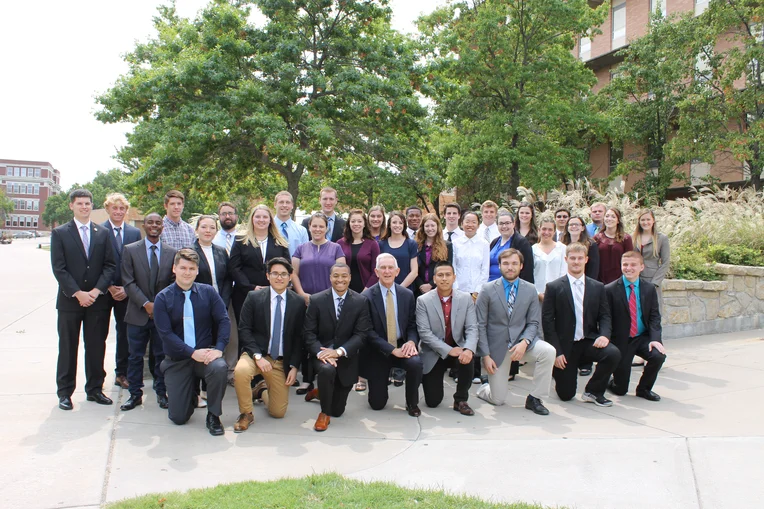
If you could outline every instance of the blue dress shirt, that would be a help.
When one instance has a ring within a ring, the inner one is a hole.
[[[151,243],[148,238],[145,238],[145,246],[148,262],[149,260],[149,267],[151,267],[151,261],[152,257],[151,246],[157,246],[156,253],[157,261],[161,264],[161,240],[155,244]]]
[[[291,218],[284,221],[281,220],[277,217],[274,218],[278,231],[283,234],[283,229],[282,225],[286,223],[286,231],[287,229],[290,256],[294,254],[298,246],[309,241],[307,230],[301,225],[296,224]]]

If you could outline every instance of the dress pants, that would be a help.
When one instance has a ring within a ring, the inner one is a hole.
[[[129,299],[126,298],[121,301],[116,301],[110,296],[110,305],[115,321],[116,339],[115,362],[115,376],[126,376],[128,370],[129,348],[127,333],[127,325],[124,319]]]
[[[317,359],[313,359],[314,367],[316,375],[321,409],[322,413],[334,417],[340,417],[345,411],[348,396],[352,389],[353,383],[349,386],[345,387],[340,380],[337,374],[337,369],[330,364],[321,361]]]
[[[474,363],[472,362],[465,364],[460,363],[457,357],[447,356],[448,357],[439,359],[430,371],[422,376],[422,384],[426,405],[431,408],[437,407],[442,402],[444,395],[444,385],[443,381],[445,373],[449,369],[456,369],[457,383],[456,391],[454,395],[454,402],[457,403],[462,401],[467,402],[469,395],[469,390],[472,384],[474,369]]]
[[[597,362],[596,367],[584,391],[600,396],[604,395],[605,390],[610,377],[617,367],[621,359],[621,353],[617,347],[610,343],[604,348],[593,347],[594,339],[583,339],[573,343],[570,354],[566,358],[567,362],[565,370],[554,368],[553,373],[556,391],[561,400],[568,401],[575,396],[577,388],[578,370],[581,365]]]
[[[206,365],[190,358],[186,359],[176,360],[166,357],[161,364],[161,371],[164,376],[169,403],[168,415],[170,420],[176,424],[181,425],[186,423],[193,413],[197,403],[197,397],[193,387],[195,382],[199,377],[207,381],[208,412],[219,417],[222,415],[222,402],[227,385],[227,365],[222,357],[217,359]]]
[[[557,352],[554,347],[542,340],[538,340],[529,347],[520,361],[533,363],[533,385],[529,395],[539,399],[544,399],[548,397],[552,378],[552,371]],[[504,405],[508,390],[508,377],[512,367],[511,353],[508,348],[501,364],[493,375],[488,375],[488,384],[483,384],[477,392],[478,397],[494,405]]]
[[[368,393],[368,401],[371,408],[378,411],[385,407],[389,397],[388,388],[388,381],[391,368],[398,368],[405,371],[405,394],[406,404],[410,406],[419,405],[419,388],[422,381],[422,374],[423,366],[420,356],[416,355],[409,358],[399,358],[392,355],[387,356],[377,351],[370,351],[364,359],[367,363],[364,371],[367,375]]]
[[[166,395],[165,381],[160,368],[156,370],[164,359],[161,341],[158,336],[153,320],[149,319],[145,325],[141,326],[129,324],[127,328],[129,346],[128,383],[131,396],[143,396],[144,358],[147,346],[151,348],[153,352],[154,366],[153,371],[155,382],[154,387],[157,395]]]
[[[248,353],[244,352],[236,365],[234,376],[234,386],[238,400],[239,410],[241,414],[251,413],[253,410],[251,382],[255,375],[262,375],[268,388],[262,394],[263,402],[271,416],[277,418],[283,418],[288,408],[289,388],[285,385],[286,377],[284,369],[283,359],[274,360],[269,355],[262,357],[271,364],[272,368],[268,373],[262,372]]]
[[[621,352],[621,360],[613,375],[614,393],[620,395],[624,395],[628,392],[630,377],[632,369],[632,360],[635,354],[647,361],[643,369],[643,373],[637,386],[637,391],[651,391],[657,379],[658,373],[666,359],[666,355],[661,353],[656,349],[649,350],[650,337],[646,334],[629,339],[625,345],[618,345]]]
[[[230,331],[229,342],[224,350],[223,356],[228,366],[228,379],[232,380],[234,376],[234,371],[237,365],[239,358],[239,352],[238,329],[235,313],[233,311],[233,305],[229,303],[228,310],[228,315],[231,322],[231,327]]]
[[[56,379],[58,397],[71,397],[75,389],[80,331],[82,327],[85,358],[85,370],[86,376],[85,393],[90,394],[102,391],[105,377],[104,364],[106,338],[108,334],[109,322],[109,309],[100,309],[83,308],[76,311],[58,311],[57,325],[59,337],[59,348]]]

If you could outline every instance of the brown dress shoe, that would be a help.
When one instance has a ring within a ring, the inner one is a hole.
[[[125,375],[117,375],[115,379],[114,385],[120,387],[124,389],[129,389],[129,384],[127,380]]]
[[[457,411],[463,415],[469,416],[473,416],[474,412],[471,408],[466,401],[461,401],[459,402],[455,402],[453,407],[454,411]]]
[[[319,392],[317,388],[313,389],[306,394],[305,397],[305,401],[308,402],[312,401],[316,399],[319,399]],[[327,418],[328,420],[328,415]]]
[[[326,430],[330,422],[330,417],[326,414],[322,412],[319,415],[314,426],[315,431],[321,432]]]
[[[260,380],[255,386],[252,390],[253,402],[258,401],[262,399],[262,394],[267,388],[267,384],[265,380]]]
[[[413,417],[420,417],[421,415],[421,411],[418,406],[419,405],[410,405],[406,404],[406,409],[409,415]]]
[[[247,430],[252,423],[254,422],[254,418],[253,413],[249,413],[245,414],[240,414],[233,428],[235,433],[240,433]]]

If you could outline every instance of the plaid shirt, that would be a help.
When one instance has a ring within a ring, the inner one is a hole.
[[[196,238],[193,228],[187,223],[183,221],[176,223],[165,216],[163,220],[163,231],[161,235],[161,240],[165,242],[177,250],[184,248],[193,248]]]

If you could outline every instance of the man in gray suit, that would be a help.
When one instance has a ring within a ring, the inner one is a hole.
[[[467,402],[474,369],[473,356],[478,344],[478,332],[477,317],[473,300],[469,293],[453,289],[455,274],[453,266],[450,262],[440,262],[435,267],[433,277],[436,289],[419,296],[416,307],[416,315],[420,341],[420,355],[422,359],[424,376],[422,382],[427,407],[437,407],[444,397],[443,378],[447,368],[455,368],[458,378],[454,401],[453,409],[464,415],[475,415]]]
[[[508,389],[507,381],[511,362],[524,360],[534,364],[533,389],[526,399],[525,408],[541,415],[549,415],[541,400],[548,396],[556,353],[555,348],[539,338],[541,311],[535,286],[519,278],[523,265],[523,255],[513,247],[501,252],[499,256],[499,264],[502,277],[484,285],[476,302],[479,334],[478,352],[482,356],[483,366],[488,374],[489,381],[478,390],[478,397],[494,405],[504,404]]]
[[[125,316],[129,345],[128,378],[130,397],[121,407],[124,412],[142,404],[143,386],[143,360],[147,345],[151,342],[154,350],[157,402],[161,408],[168,409],[168,402],[163,374],[159,368],[164,356],[153,318],[154,297],[163,289],[173,282],[173,262],[176,250],[160,239],[163,228],[163,219],[158,213],[150,213],[145,217],[143,227],[147,238],[124,247],[122,258],[122,274],[123,284],[129,300]]]

